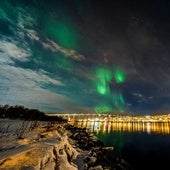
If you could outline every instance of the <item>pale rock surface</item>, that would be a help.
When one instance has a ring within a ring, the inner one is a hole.
[[[13,135],[4,136],[0,138],[0,170],[41,170],[57,170],[55,169],[62,170],[75,170],[79,169],[78,167],[82,166],[83,158],[79,152],[69,143],[68,138],[66,132],[61,135],[62,125],[58,126],[54,125],[50,131],[46,131],[40,127],[34,131],[26,133],[23,139],[18,139]]]

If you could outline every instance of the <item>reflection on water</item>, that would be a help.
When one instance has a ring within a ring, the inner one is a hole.
[[[72,124],[79,127],[86,128],[91,132],[100,133],[101,133],[120,132],[138,132],[153,133],[166,134],[170,134],[170,123],[168,122],[112,122],[107,120],[102,122],[98,121],[92,121],[85,120],[81,121],[70,121],[70,124]]]
[[[131,165],[134,170],[144,169],[148,169],[148,167],[152,167],[152,169],[157,169],[158,167],[162,167],[158,169],[166,169],[169,165],[170,159],[169,155],[170,151],[170,121],[164,122],[147,122],[149,121],[141,122],[121,122],[117,121],[117,122],[105,120],[106,121],[90,121],[82,119],[82,121],[70,121],[70,123],[76,126],[89,129],[89,131],[93,132],[100,140],[102,140],[105,146],[113,146],[113,155],[116,156],[121,157],[125,160]]]

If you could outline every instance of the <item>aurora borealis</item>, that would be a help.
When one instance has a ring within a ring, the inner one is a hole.
[[[159,112],[166,113],[170,111],[170,43],[169,39],[170,35],[170,2],[165,0],[161,1],[125,1],[121,0],[117,2],[109,0],[104,1],[92,0],[83,1],[77,0],[32,0],[28,1],[24,0],[0,0],[0,104],[8,104],[12,105],[19,104],[49,112],[92,113],[104,113],[109,112],[145,114]]]
[[[98,68],[96,72],[97,72],[96,78],[97,76],[96,86],[97,91],[99,94],[104,96],[107,97],[107,100],[113,100],[112,105],[110,105],[110,106],[106,104],[95,107],[95,111],[98,113],[106,113],[115,111],[119,112],[119,113],[124,111],[123,107],[124,103],[125,105],[123,97],[121,93],[117,91],[113,92],[110,88],[110,84],[111,82],[115,84],[120,83],[124,83],[125,79],[125,73],[120,69],[114,69],[113,71],[110,69],[102,68]]]

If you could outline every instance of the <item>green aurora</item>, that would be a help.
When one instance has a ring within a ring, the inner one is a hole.
[[[44,26],[44,31],[46,35],[50,38],[54,39],[55,41],[59,43],[59,45],[63,46],[64,48],[73,49],[77,49],[77,34],[74,28],[69,21],[59,21],[58,19],[52,18],[49,17],[45,23]]]
[[[98,113],[107,113],[111,112],[116,111],[123,113],[124,109],[125,102],[123,96],[121,92],[117,91],[113,92],[110,87],[110,85],[112,82],[117,84],[126,82],[125,81],[125,74],[123,70],[119,68],[115,69],[103,68],[98,68],[96,71],[96,80],[95,85],[96,83],[96,89],[98,93],[99,94],[105,97],[109,103],[112,101],[112,104],[108,105],[103,103],[95,107],[95,112]]]

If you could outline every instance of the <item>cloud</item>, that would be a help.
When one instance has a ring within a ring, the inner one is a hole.
[[[32,27],[35,21],[25,10],[17,8],[17,13],[16,17],[18,22],[14,23],[8,16],[6,20],[8,19],[12,25],[11,29],[16,37],[6,37],[2,35],[3,39],[0,42],[0,78],[0,104],[19,104],[27,106],[33,108],[42,109],[48,111],[61,110],[65,112],[72,112],[77,111],[86,110],[86,108],[80,107],[80,104],[66,96],[52,92],[50,88],[51,85],[56,88],[59,86],[64,86],[64,85],[60,78],[45,70],[40,68],[40,69],[36,71],[32,69],[30,65],[28,66],[31,68],[23,68],[18,64],[17,64],[16,60],[24,62],[29,62],[33,54],[31,50],[31,44],[29,44],[28,38],[32,40],[38,41],[41,43],[40,39],[41,35]],[[53,52],[59,52],[65,55],[65,56],[73,58],[75,60],[84,60],[84,57],[78,54],[73,50],[64,49],[56,43],[51,40],[47,40],[44,44],[48,50],[50,50]],[[43,88],[47,85],[49,85],[48,89]],[[25,17],[25,12],[27,14]]]
[[[142,102],[146,103],[150,103],[153,102],[154,97],[152,96],[148,96],[138,93],[132,93],[133,97],[134,95],[135,97],[136,98],[138,103],[144,103]]]
[[[1,53],[5,53],[3,54],[11,58],[16,59],[22,61],[28,61],[28,57],[31,55],[31,51],[27,48],[27,50],[23,48],[16,44],[18,43],[14,41],[11,41],[13,42],[2,40],[0,42],[0,49]],[[2,56],[4,57],[6,56]]]
[[[25,29],[27,32],[27,36],[33,40],[39,41],[40,39],[39,35],[38,34],[35,30],[31,29]]]
[[[25,8],[26,9],[21,8],[17,8],[15,12],[16,18],[16,23],[15,23],[8,17],[3,17],[4,19],[9,21],[10,22],[12,26],[10,27],[16,37],[19,41],[23,41],[24,44],[28,44],[27,40],[26,42],[25,40],[25,36],[26,36],[33,40],[39,41],[43,46],[45,48],[52,51],[53,52],[59,52],[68,57],[70,57],[75,60],[81,61],[85,60],[85,57],[83,55],[79,54],[74,50],[70,49],[67,49],[61,46],[52,40],[45,37],[45,39],[44,41],[40,38],[43,37],[40,32],[35,29],[38,21],[37,21],[36,17],[34,18],[32,17],[33,13],[29,13],[31,12],[29,10]],[[16,43],[13,42],[13,45],[9,44],[4,44],[8,46],[14,50],[14,52],[18,51],[16,45],[17,47]],[[22,51],[23,54],[25,52],[23,51]],[[7,47],[2,47],[5,48]],[[13,56],[16,54],[12,55]],[[14,45],[15,43],[15,47]],[[21,53],[21,51],[19,52]],[[11,53],[10,54],[11,56]]]
[[[18,87],[11,87],[7,92],[6,90],[6,94],[0,94],[1,102],[1,104],[8,104],[13,105],[18,104],[33,108],[36,108],[42,110],[42,107],[44,111],[53,111],[62,110],[65,112],[75,112],[73,111],[78,110],[80,111],[78,104],[73,100],[63,95],[57,94],[49,91],[49,90],[38,87],[32,88],[21,88],[17,86]],[[57,110],[55,109],[58,108]]]
[[[36,23],[36,19],[31,16],[33,15],[29,12],[31,11],[29,10],[25,8],[26,9],[21,8],[17,8],[17,16],[18,24],[17,22],[18,27],[22,28],[23,29],[29,26],[29,27],[33,27]]]
[[[59,86],[63,85],[62,82],[56,79],[54,79],[49,76],[51,74],[43,70],[35,71],[34,71],[30,69],[24,69],[22,68],[9,65],[0,65],[1,66],[0,73],[1,77],[5,78],[1,80],[2,82],[0,83],[4,83],[7,86],[11,86],[26,87],[31,88],[36,86],[40,86],[44,84],[51,84]]]
[[[64,86],[63,84],[60,80],[56,79],[50,77],[50,73],[46,71],[41,69],[38,71],[34,71],[30,69],[25,69],[11,65],[3,64],[5,63],[0,63],[0,75],[1,79],[0,90],[0,103],[3,104],[8,104],[13,105],[18,104],[33,108],[36,108],[44,111],[48,111],[61,110],[65,112],[72,112],[76,110],[79,111],[81,110],[78,103],[68,97],[64,95],[58,94],[50,91],[50,87],[49,89],[45,89],[43,88],[43,84],[52,84],[56,86]]]
[[[52,92],[49,87],[49,89],[45,89],[41,86],[44,84],[52,84],[56,86],[63,86],[62,82],[56,79],[53,79],[49,77],[50,73],[47,72],[43,70],[35,71],[28,69],[19,68],[14,66],[0,64],[0,75],[1,79],[0,90],[0,103],[3,104],[8,104],[13,105],[18,104],[33,108],[35,108],[39,109],[43,111],[57,111],[57,110],[65,112],[79,112],[86,111],[84,112],[90,111],[90,108],[85,108],[80,106],[80,103],[77,102],[64,95],[59,94]]]
[[[4,54],[5,53],[0,52],[0,57],[1,55],[0,59],[0,63],[3,64],[14,64],[14,60],[13,62],[12,59]]]
[[[47,39],[45,43],[45,41],[43,42],[42,40],[41,44],[42,44],[44,48],[51,50],[53,52],[60,52],[65,55],[65,56],[70,57],[75,60],[81,61],[85,60],[85,57],[83,55],[79,54],[74,50],[70,49],[67,49],[62,47],[58,44],[52,40],[48,39]]]
[[[138,93],[133,93],[133,95],[137,97],[142,98],[144,97],[142,94]]]

